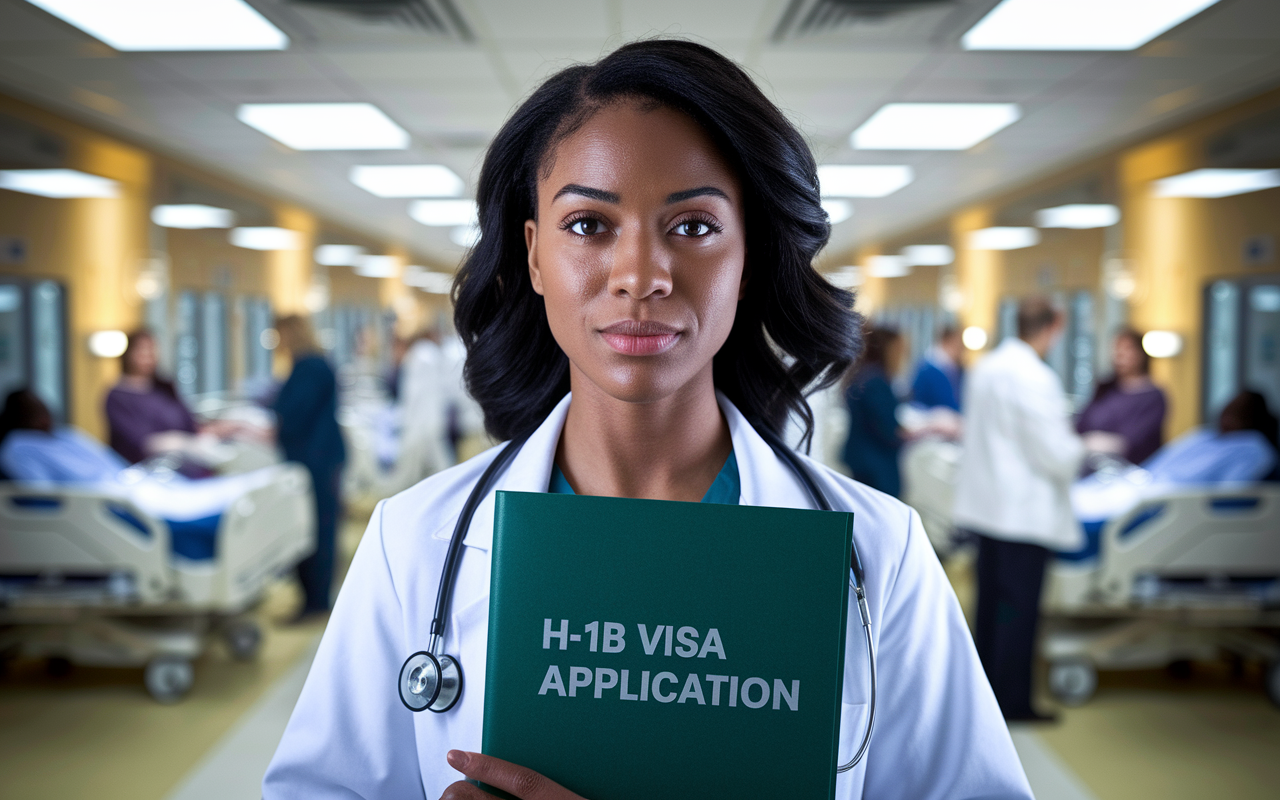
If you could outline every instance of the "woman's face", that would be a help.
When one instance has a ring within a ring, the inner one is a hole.
[[[1115,341],[1113,359],[1116,376],[1125,377],[1135,376],[1141,373],[1142,354],[1129,336],[1119,336]]]
[[[729,335],[744,288],[745,234],[740,184],[705,133],[687,115],[665,108],[650,109],[627,101],[604,108],[556,148],[550,173],[539,176],[536,219],[525,224],[533,289],[543,296],[551,332],[571,362],[572,382],[587,380],[617,400],[642,403],[667,398],[700,376],[709,377],[712,360]]]
[[[157,355],[154,340],[148,336],[136,338],[130,352],[127,373],[134,376],[153,378],[157,368]]]

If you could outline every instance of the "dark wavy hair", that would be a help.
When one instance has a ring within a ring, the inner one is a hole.
[[[853,295],[830,284],[813,268],[813,259],[829,238],[830,224],[821,206],[815,161],[803,137],[739,66],[710,48],[683,40],[657,39],[627,44],[594,64],[568,67],[549,78],[513,114],[490,145],[481,172],[477,195],[481,236],[459,270],[454,287],[455,325],[467,349],[465,377],[470,392],[484,410],[487,430],[497,438],[513,438],[534,430],[569,389],[568,361],[549,330],[543,299],[532,290],[523,223],[536,217],[537,181],[549,168],[556,146],[609,104],[633,100],[682,112],[700,124],[734,171],[743,188],[748,282],[729,337],[713,361],[714,383],[754,424],[780,434],[790,413],[799,416],[809,437],[814,420],[804,393],[833,384],[862,351],[861,318],[853,309]]]

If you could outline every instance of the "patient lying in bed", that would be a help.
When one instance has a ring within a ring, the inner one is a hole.
[[[1235,398],[1222,410],[1216,430],[1204,428],[1189,433],[1164,446],[1141,466],[1118,465],[1103,469],[1077,482],[1071,490],[1072,505],[1078,519],[1088,527],[1127,512],[1148,497],[1180,487],[1252,483],[1266,479],[1275,472],[1278,458],[1276,443],[1277,422],[1260,393],[1245,391]]]
[[[142,466],[130,466],[114,452],[73,427],[54,427],[52,416],[37,395],[24,389],[10,393],[0,414],[0,472],[9,480],[36,485],[59,484],[90,488],[132,503],[135,507],[168,523],[175,553],[197,561],[215,556],[216,532],[221,515],[231,503],[249,491],[265,485],[273,479],[273,470],[265,469],[233,475],[192,480],[172,471],[150,472]]]

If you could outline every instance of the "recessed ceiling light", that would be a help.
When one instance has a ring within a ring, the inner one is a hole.
[[[870,277],[879,278],[892,278],[903,277],[911,273],[912,268],[902,256],[888,255],[878,255],[867,258],[867,273]]]
[[[455,227],[450,231],[450,239],[453,243],[465,248],[470,248],[475,246],[479,241],[481,237],[481,230],[479,225],[473,225],[469,224]]]
[[[406,149],[410,142],[409,134],[377,107],[368,103],[282,103],[278,104],[246,104],[239,107],[236,118],[295,150],[365,150]]]
[[[475,202],[471,200],[457,199],[455,200],[419,200],[411,203],[408,212],[411,217],[422,224],[430,226],[443,226],[447,227],[478,224],[478,214]]]
[[[858,266],[845,266],[837,269],[826,276],[829,282],[838,288],[845,289],[854,289],[864,283],[863,269]]]
[[[1038,210],[1035,216],[1037,227],[1046,228],[1088,229],[1109,227],[1119,222],[1121,215],[1119,208],[1109,204],[1069,204],[1060,206]]]
[[[961,45],[968,50],[1132,50],[1215,4],[1219,0],[1004,0],[963,36]]]
[[[901,254],[908,264],[915,266],[945,266],[954,262],[954,251],[949,245],[911,245],[902,249]]]
[[[360,276],[374,278],[390,278],[397,276],[400,260],[397,256],[381,255],[363,255],[354,268],[355,273]]]
[[[315,263],[326,266],[346,266],[355,267],[366,253],[365,248],[354,245],[331,244],[317,246],[313,255]]]
[[[299,231],[276,227],[239,227],[231,229],[229,236],[230,243],[238,247],[249,249],[267,251],[293,251],[302,249],[302,235]]]
[[[227,209],[197,204],[156,205],[151,211],[151,220],[158,226],[168,228],[190,229],[231,228],[235,223],[235,214]]]
[[[851,134],[851,145],[858,149],[903,150],[967,150],[1020,119],[1019,105],[1012,103],[891,103],[883,107]]]
[[[1200,169],[1155,181],[1154,192],[1158,197],[1218,198],[1268,189],[1280,186],[1280,170],[1234,169]]]
[[[911,182],[914,177],[912,167],[903,165],[842,165],[831,164],[818,166],[818,175],[822,197],[850,197],[879,198],[894,193]]]
[[[973,231],[969,235],[969,248],[977,250],[1010,250],[1027,248],[1037,245],[1040,241],[1040,233],[1036,228],[1028,227],[990,227]]]
[[[27,0],[33,4],[120,51],[277,50],[287,49],[289,38],[243,0],[67,0]]]
[[[406,285],[421,289],[429,293],[448,294],[452,291],[454,276],[450,274],[431,271],[423,267],[415,265],[406,267],[401,279]]]
[[[853,215],[854,211],[853,204],[847,200],[824,198],[821,202],[821,206],[828,216],[830,224],[835,225],[847,220]]]
[[[32,169],[28,170],[0,170],[0,188],[44,197],[64,199],[81,198],[114,198],[118,196],[119,186],[114,180],[70,169]]]
[[[466,184],[451,169],[442,165],[378,165],[374,166],[356,166],[351,169],[350,178],[352,183],[379,197],[456,197],[463,193]]]

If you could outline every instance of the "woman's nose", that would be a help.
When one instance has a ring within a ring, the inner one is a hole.
[[[653,296],[664,297],[670,294],[672,289],[672,273],[669,253],[651,234],[633,230],[623,230],[614,251],[609,277],[608,289],[611,294],[638,300]]]

